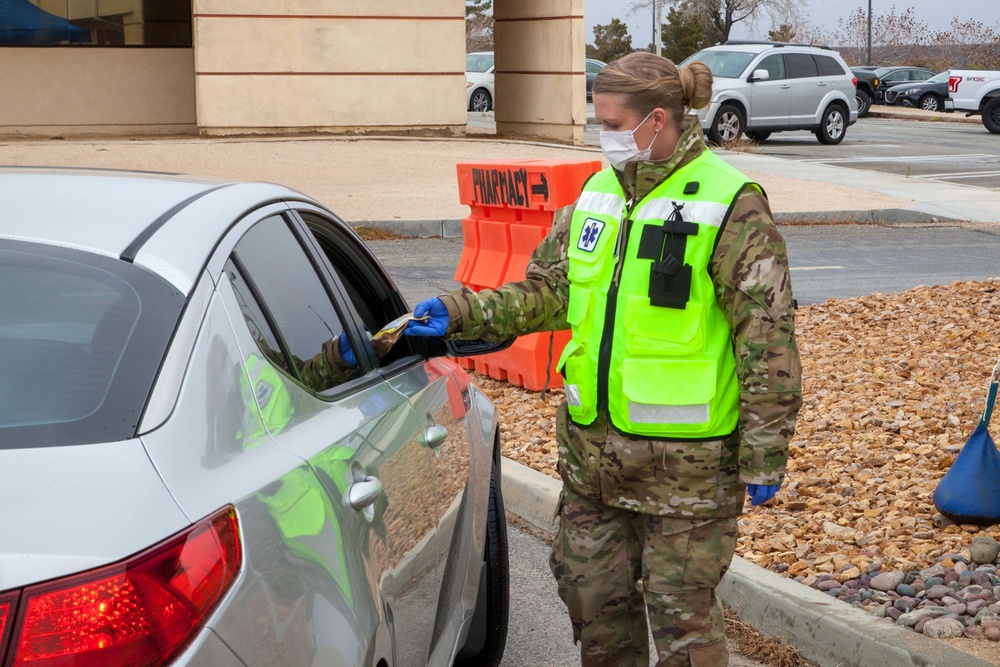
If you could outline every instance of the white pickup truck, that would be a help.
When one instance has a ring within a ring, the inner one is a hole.
[[[982,115],[983,124],[991,133],[1000,134],[1000,71],[974,70],[950,70],[948,82],[949,96],[945,101],[945,110],[965,111],[967,116],[978,113]]]

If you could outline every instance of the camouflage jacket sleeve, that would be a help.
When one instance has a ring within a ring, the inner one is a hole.
[[[484,289],[476,292],[468,288],[461,288],[441,297],[448,309],[450,317],[448,336],[452,338],[498,341],[539,331],[554,331],[568,328],[566,317],[569,289],[567,274],[567,243],[574,206],[567,206],[555,212],[552,229],[535,250],[526,269],[526,280],[508,283],[494,289]]]
[[[340,356],[338,346],[338,339],[334,338],[322,343],[321,352],[306,361],[301,361],[297,358],[293,360],[297,367],[300,379],[308,387],[315,391],[320,392],[345,382],[358,376],[358,369],[347,364]]]
[[[759,190],[749,188],[739,196],[712,257],[711,267],[718,299],[732,326],[740,394],[739,402],[741,439],[739,455],[740,481],[745,484],[781,484],[786,466],[789,441],[793,435],[796,416],[801,405],[801,366],[794,334],[794,312],[788,262],[784,241],[774,224],[767,200]]]

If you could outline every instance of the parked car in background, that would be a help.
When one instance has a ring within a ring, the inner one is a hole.
[[[586,59],[585,67],[586,77],[586,96],[587,102],[592,102],[592,89],[593,83],[597,75],[607,64],[603,62],[595,59]]]
[[[862,118],[868,115],[871,105],[875,97],[875,76],[873,67],[853,67],[849,69],[856,78],[855,95],[856,105],[858,112],[858,117]]]
[[[875,79],[874,84],[875,93],[874,102],[885,103],[884,93],[889,88],[902,83],[923,82],[935,76],[935,72],[927,69],[915,67],[885,67],[874,70]]]
[[[887,104],[913,107],[935,112],[944,110],[944,101],[948,96],[948,72],[943,72],[923,81],[917,81],[898,84],[885,90],[884,97]]]
[[[494,52],[476,52],[467,54],[466,58],[467,100],[467,107],[468,111],[487,112],[494,108]]]
[[[840,55],[834,50],[814,46],[767,42],[730,41],[723,45],[709,47],[689,57],[682,65],[697,59],[704,62],[713,73],[713,90],[711,103],[697,112],[699,119],[710,140],[720,145],[738,140],[744,132],[751,140],[764,141],[774,132],[804,130],[813,131],[822,144],[837,144],[843,140],[848,126],[856,122],[857,112],[854,104],[855,80]]]
[[[946,110],[965,111],[966,115],[981,114],[983,123],[989,132],[1000,135],[1000,71],[978,70],[951,70],[947,72],[949,96],[945,101]]]
[[[884,93],[889,88],[902,83],[918,82],[927,80],[934,76],[934,72],[921,68],[901,66],[891,66],[872,69],[865,67],[855,67],[850,70],[857,76],[856,94],[859,117],[866,117],[872,103],[885,103]]]
[[[496,409],[459,366],[443,357],[472,350],[436,339],[406,337],[377,355],[368,335],[410,310],[380,264],[353,231],[319,202],[283,186],[131,172],[0,168],[0,414],[0,653],[7,665],[261,665],[320,666],[499,665],[507,627],[507,545],[499,472],[500,446]]]

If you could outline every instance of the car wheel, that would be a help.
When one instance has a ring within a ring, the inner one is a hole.
[[[839,144],[844,138],[846,134],[847,124],[843,107],[836,104],[831,104],[823,113],[819,127],[816,131],[816,135],[821,144],[832,145]]]
[[[747,138],[753,141],[760,143],[765,141],[771,136],[772,132],[768,131],[747,131],[746,134]]]
[[[709,132],[709,139],[717,145],[724,146],[738,141],[743,133],[744,123],[743,115],[735,105],[726,104],[721,107],[714,120]]]
[[[1000,97],[996,97],[989,100],[985,105],[982,112],[982,118],[984,125],[989,132],[996,134],[1000,134]]]
[[[936,112],[941,110],[943,106],[939,97],[934,94],[927,94],[920,98],[919,103],[919,108],[927,111]]]
[[[492,100],[488,91],[481,88],[473,92],[470,100],[469,111],[482,112],[488,112],[492,107]]]
[[[864,90],[856,90],[856,95],[855,95],[859,118],[867,116],[871,105],[871,98]]]
[[[473,623],[474,628],[481,615],[485,623],[485,638],[480,649],[471,652],[463,649],[454,663],[455,667],[496,667],[500,664],[505,648],[508,627],[509,609],[509,575],[508,548],[505,513],[501,489],[499,466],[494,462],[492,469],[490,483],[489,506],[484,553],[484,567],[485,587],[481,586]]]

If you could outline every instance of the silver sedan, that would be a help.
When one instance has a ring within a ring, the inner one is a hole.
[[[497,665],[503,653],[507,626],[507,544],[499,476],[499,432],[494,405],[447,356],[496,349],[404,336],[389,350],[373,348],[370,335],[409,309],[377,261],[348,226],[311,198],[279,185],[218,182],[179,176],[92,171],[0,168],[0,579],[0,663],[62,665],[304,665],[406,667],[429,665]]]

